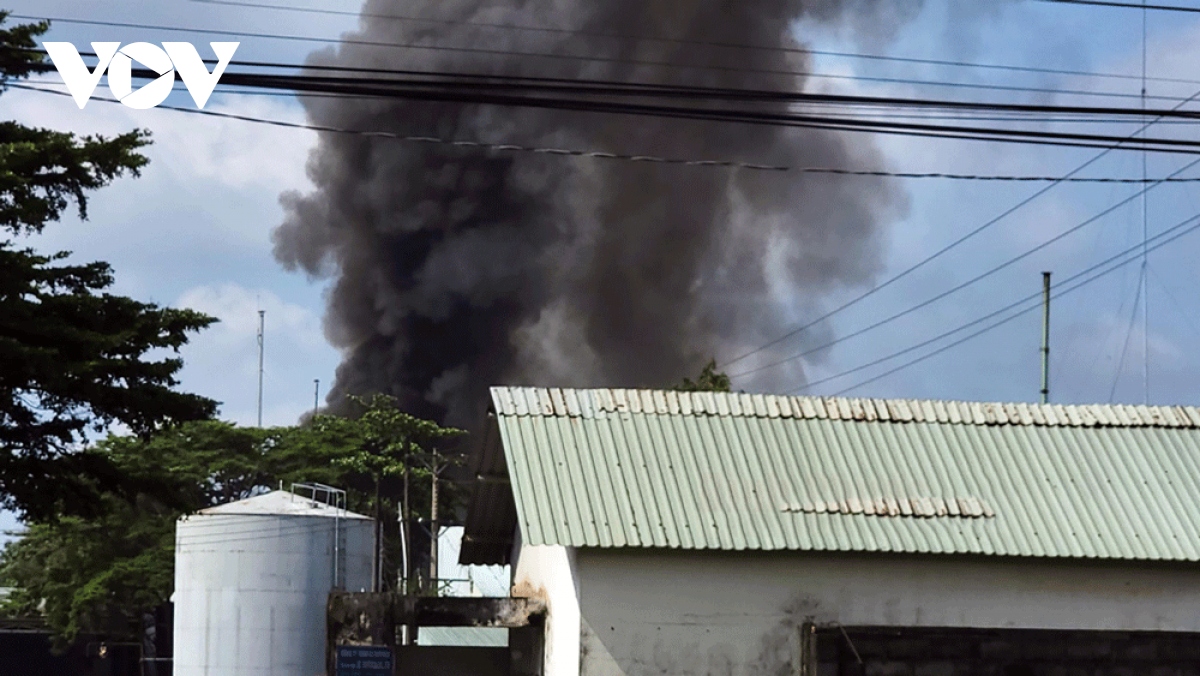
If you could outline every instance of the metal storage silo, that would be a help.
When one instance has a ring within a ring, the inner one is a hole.
[[[174,676],[319,676],[325,673],[326,603],[330,590],[336,587],[356,591],[369,590],[372,573],[373,520],[288,491],[281,490],[201,511],[178,520],[176,532],[174,619]]]

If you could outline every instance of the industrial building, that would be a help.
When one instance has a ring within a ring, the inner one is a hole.
[[[466,526],[461,563],[513,565],[513,595],[540,600],[547,610],[541,671],[549,676],[894,674],[906,676],[1200,674],[1200,409],[1182,407],[1074,406],[851,399],[625,390],[571,390],[493,387],[490,412],[474,465],[478,479]]]

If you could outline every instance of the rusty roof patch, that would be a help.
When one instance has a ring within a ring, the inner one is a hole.
[[[929,423],[998,426],[1116,427],[1200,428],[1200,408],[1183,406],[1057,405],[895,399],[891,400],[827,397],[794,397],[760,394],[696,392],[675,392],[623,389],[568,390],[540,388],[500,387],[492,389],[493,405],[500,415],[602,418],[611,413],[627,413],[674,416],[712,416],[742,418],[788,418],[903,423]]]

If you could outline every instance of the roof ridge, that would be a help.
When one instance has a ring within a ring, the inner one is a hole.
[[[586,418],[603,418],[610,414],[632,414],[838,420],[865,422],[928,423],[995,426],[1004,425],[1080,427],[1121,427],[1200,428],[1200,407],[1108,404],[1045,404],[1022,402],[978,402],[924,399],[889,399],[777,395],[754,393],[687,392],[670,390],[626,388],[564,388],[497,386],[491,388],[492,403],[497,415]]]

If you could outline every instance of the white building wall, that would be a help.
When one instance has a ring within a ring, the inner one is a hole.
[[[333,582],[334,520],[330,518],[268,515],[200,514],[179,520],[176,535],[174,674],[180,676],[322,676],[325,670],[326,601]],[[362,518],[339,520],[346,551],[344,579],[348,590],[358,591],[370,587],[373,522]]]
[[[575,613],[565,579],[546,586],[552,606],[567,609],[556,625],[556,652],[580,655],[582,668],[576,670],[560,659],[545,676],[745,675],[788,673],[797,649],[797,627],[809,617],[818,623],[884,626],[1200,631],[1200,567],[949,557],[868,556],[839,554],[681,552],[641,550],[579,550],[572,555],[548,552],[536,560],[553,581],[565,568],[567,558],[578,590],[580,642],[578,650],[563,638]]]
[[[574,550],[559,546],[522,546],[519,541],[514,548],[518,554],[513,564],[513,579],[512,596],[541,599],[547,604],[546,629],[544,643],[544,676],[580,676],[580,614],[578,577],[576,573]]]

